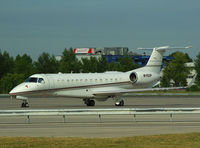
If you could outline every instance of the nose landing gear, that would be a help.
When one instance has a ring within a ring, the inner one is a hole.
[[[27,107],[29,107],[28,100],[28,98],[26,97],[20,96],[16,96],[17,101],[18,100],[22,100],[23,101],[21,105],[22,108]]]

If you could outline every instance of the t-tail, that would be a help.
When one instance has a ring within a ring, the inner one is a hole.
[[[150,57],[148,62],[145,67],[142,68],[147,68],[147,69],[156,73],[160,73],[162,62],[163,58],[163,54],[164,54],[166,50],[177,49],[186,49],[191,48],[191,46],[183,47],[177,47],[163,46],[163,47],[147,48],[137,48],[140,50],[147,50],[151,49],[152,50],[153,48],[153,51]]]

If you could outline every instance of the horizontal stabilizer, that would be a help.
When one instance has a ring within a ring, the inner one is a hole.
[[[178,49],[187,49],[192,47],[193,46],[179,47],[174,47],[166,46],[162,46],[162,47],[148,48],[136,48],[139,50],[151,50],[155,49],[159,51],[160,50],[165,50]]]

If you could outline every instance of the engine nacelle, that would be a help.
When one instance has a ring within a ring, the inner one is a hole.
[[[149,84],[159,81],[160,77],[160,75],[156,73],[150,72],[144,72],[140,71],[138,72],[132,72],[129,76],[130,81],[134,84],[146,84],[151,83]]]
[[[129,77],[131,82],[134,83],[136,83],[138,78],[137,74],[135,73],[137,72],[132,72],[134,73],[131,73]]]

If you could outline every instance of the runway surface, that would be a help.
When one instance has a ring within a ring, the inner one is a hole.
[[[149,108],[154,107],[152,108],[165,107],[200,107],[200,96],[127,96],[125,97],[124,98],[125,106],[123,107],[132,108]],[[29,101],[30,107],[27,109],[53,109],[82,108],[110,108],[115,107],[115,103],[112,99],[108,99],[108,100],[103,102],[95,101],[96,103],[95,107],[88,107],[83,103],[82,99],[72,98],[30,98]],[[21,105],[22,101],[14,99],[6,98],[0,98],[0,110],[5,109],[21,109]]]
[[[66,116],[66,121],[64,124],[62,116],[30,116],[30,124],[28,124],[27,117],[23,116],[17,117],[0,117],[0,136],[30,136],[39,137],[43,136],[54,137],[119,137],[130,136],[149,135],[162,134],[177,133],[200,132],[200,115],[198,114],[194,115],[190,114],[185,115],[173,115],[173,121],[170,121],[169,115],[140,115],[136,116],[136,122],[132,115],[105,115],[99,120],[98,116]],[[125,97],[125,107],[139,108],[176,107],[200,107],[200,97],[191,96],[172,97],[163,96],[139,96],[135,97]],[[52,99],[54,98],[46,99],[43,98],[39,99],[29,99],[30,109],[51,109],[84,108],[110,108],[114,107],[114,100],[109,100],[105,102],[96,102],[96,107],[86,107],[82,100],[76,99]],[[8,98],[0,98],[0,110],[15,109],[20,109],[21,101],[17,100],[12,100]]]

